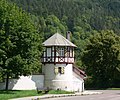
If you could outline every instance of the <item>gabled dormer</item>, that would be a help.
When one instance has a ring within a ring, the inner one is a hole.
[[[44,64],[48,63],[61,64],[59,63],[66,64],[70,64],[74,63],[74,48],[77,46],[75,45],[67,39],[58,33],[55,34],[48,39],[43,43],[43,45],[45,48],[44,53],[43,51],[42,62]]]

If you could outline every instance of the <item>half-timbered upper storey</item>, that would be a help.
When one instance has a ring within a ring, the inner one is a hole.
[[[43,44],[45,48],[44,52],[43,53],[42,59],[42,63],[55,63],[53,64],[60,63],[66,63],[64,64],[74,63],[74,47],[76,47],[76,45],[75,45],[67,39],[58,33],[55,34],[45,41]]]

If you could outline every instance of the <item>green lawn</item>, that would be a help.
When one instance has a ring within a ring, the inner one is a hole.
[[[73,92],[70,92],[62,90],[51,90],[47,93],[50,94],[73,94]]]
[[[40,95],[42,94],[37,94],[37,91],[35,90],[8,90],[10,91],[1,90],[0,93],[0,100],[7,100],[13,98],[25,97],[30,96],[35,96]]]
[[[6,100],[14,98],[17,98],[31,96],[39,96],[44,94],[40,93],[42,94],[38,94],[36,90],[11,90],[7,91],[3,90],[0,90],[0,100]],[[47,93],[50,94],[69,94],[74,92],[69,92],[61,90],[51,90]]]
[[[109,88],[106,90],[120,90],[120,88]]]

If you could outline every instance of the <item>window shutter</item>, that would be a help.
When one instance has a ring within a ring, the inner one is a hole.
[[[58,67],[55,67],[55,74],[58,74]]]
[[[64,67],[61,67],[61,74],[64,74]]]

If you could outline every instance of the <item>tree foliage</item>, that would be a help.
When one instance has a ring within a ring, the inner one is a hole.
[[[37,31],[31,19],[30,20],[30,15],[25,12],[21,9],[19,9],[16,5],[12,4],[6,2],[6,0],[0,0],[0,67],[2,75],[3,76],[8,78],[11,77],[17,77],[20,75],[30,75],[32,72],[37,71],[39,70],[40,66],[40,57],[42,48],[41,45],[41,40],[40,36]]]
[[[47,1],[39,0],[8,0],[14,2],[19,6],[22,7],[22,8],[30,13],[35,15],[44,17],[45,18],[49,15],[54,15],[59,18],[61,22],[64,17],[66,16],[67,19],[63,21],[66,23],[66,24],[69,30],[73,32],[74,27],[79,26],[83,28],[85,30],[90,30],[90,28],[93,30],[102,30],[111,29],[115,31],[115,33],[118,33],[119,35],[120,27],[120,23],[119,25],[120,19],[120,4],[119,0],[113,0],[115,1],[109,0],[72,0],[45,0]]]
[[[118,72],[120,75],[120,72],[118,70],[120,66],[120,37],[116,35],[111,31],[102,31],[101,33],[97,34],[90,38],[90,42],[86,47],[84,51],[84,53],[82,59],[84,66],[85,64],[86,70],[88,75],[92,76],[93,82],[96,88],[97,87],[101,87],[103,88],[113,86],[115,85],[114,82],[115,79],[117,78],[116,75]]]
[[[65,31],[71,31],[72,33],[72,42],[74,42],[78,47],[76,54],[76,56],[77,64],[82,65],[79,62],[81,58],[82,50],[85,46],[87,42],[87,38],[96,31],[101,32],[99,31],[106,30],[113,30],[115,33],[120,35],[119,30],[120,32],[120,4],[119,0],[113,0],[115,1],[109,0],[45,0],[47,1],[41,0],[8,0],[8,1],[16,3],[19,7],[21,7],[26,11],[38,17],[38,18],[35,22],[42,35],[44,40],[53,34],[58,31],[65,35]],[[78,36],[77,38],[76,40],[76,36]]]

